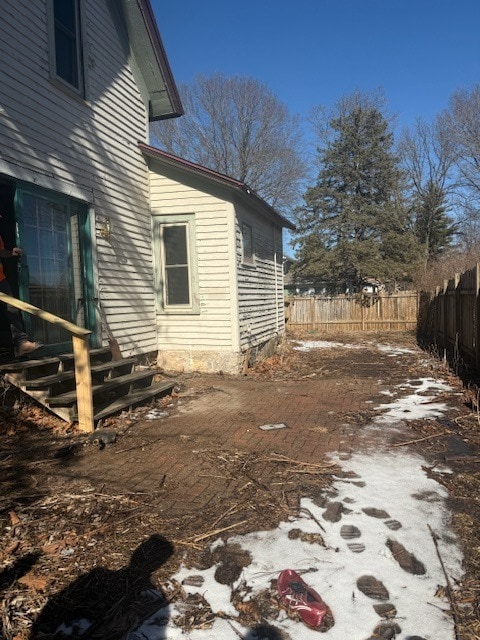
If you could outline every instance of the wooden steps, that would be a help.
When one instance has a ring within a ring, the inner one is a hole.
[[[167,394],[175,387],[173,382],[155,382],[155,370],[142,368],[137,370],[138,362],[136,357],[113,360],[110,348],[90,349],[90,361],[92,381],[92,391],[95,423],[126,408],[137,406],[158,396]],[[61,418],[68,422],[75,422],[77,418],[77,400],[73,354],[65,353],[57,356],[11,362],[0,364],[0,375]]]

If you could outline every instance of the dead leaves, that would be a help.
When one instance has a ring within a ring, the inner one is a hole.
[[[8,556],[15,554],[15,552],[19,549],[20,545],[20,541],[18,540],[14,540],[5,550],[5,555]]]
[[[16,581],[29,589],[31,589],[35,592],[44,592],[47,587],[51,581],[49,578],[42,576],[36,574],[32,572],[30,572],[20,578]]]
[[[57,540],[51,541],[41,547],[41,550],[44,554],[51,555],[57,554],[68,548],[73,548],[77,544],[78,540],[75,532],[67,532],[62,538]]]
[[[11,525],[13,527],[15,527],[21,523],[20,519],[14,511],[12,511],[9,513]]]

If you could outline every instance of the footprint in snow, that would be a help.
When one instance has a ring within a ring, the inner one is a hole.
[[[388,539],[386,544],[395,559],[403,570],[414,575],[424,575],[426,571],[425,565],[417,559],[415,555],[407,550],[403,545],[396,541],[391,539]]]
[[[385,521],[385,525],[390,529],[393,530],[397,530],[401,528],[402,528],[402,524],[397,520],[391,519]]]
[[[381,519],[390,518],[390,515],[384,510],[371,507],[367,508],[363,508],[362,511],[367,515],[374,518]]]
[[[346,540],[350,540],[355,539],[361,537],[361,531],[356,527],[352,525],[343,525],[340,532],[342,538]],[[361,542],[351,542],[347,543],[347,547],[354,553],[360,553],[365,551],[365,545]]]

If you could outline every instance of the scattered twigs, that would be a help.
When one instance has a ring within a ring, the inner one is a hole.
[[[304,507],[303,507],[299,509],[299,512],[306,515],[313,520],[314,520],[321,530],[325,533],[327,533],[325,529],[318,520],[311,512],[310,510]]]
[[[311,463],[303,461],[292,459],[284,455],[278,454],[273,454],[264,459],[268,460],[266,461],[281,463],[287,463],[292,465],[296,465],[305,467],[315,471],[317,473],[331,473],[338,469],[338,463],[322,463],[324,464],[316,463]]]
[[[237,512],[238,510],[238,506],[236,505],[231,506],[226,512],[222,513],[212,524],[211,526],[214,527],[222,520],[228,516],[233,514]]]
[[[227,620],[228,623],[234,632],[240,639],[244,638],[244,637],[236,628],[231,622],[230,620]]]
[[[391,446],[393,447],[397,447],[406,446],[412,444],[414,444],[431,439],[442,437],[451,434],[451,431],[446,431],[436,434],[434,434],[420,438],[410,440],[399,443],[392,444]]]
[[[437,536],[434,532],[428,523],[428,528],[435,546],[436,552],[444,575],[446,582],[446,588],[452,612],[453,622],[454,620],[455,636],[457,640],[458,640],[458,617],[455,598],[449,577],[447,573],[445,565],[439,549],[438,540]]]
[[[194,536],[188,538],[184,541],[173,541],[179,544],[187,544],[192,543],[194,544],[204,540],[207,538],[211,537],[232,529],[248,522],[250,520],[246,519],[241,521],[222,528],[218,528],[205,533],[200,535]]]

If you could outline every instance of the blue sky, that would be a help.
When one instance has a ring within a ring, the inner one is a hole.
[[[198,74],[210,75],[216,72],[252,77],[267,85],[292,112],[304,118],[312,106],[321,104],[332,107],[337,99],[356,90],[367,91],[383,88],[390,113],[396,114],[398,128],[411,125],[418,116],[430,121],[447,106],[450,95],[458,88],[469,88],[480,81],[480,0],[300,0],[289,2],[282,0],[185,0],[179,3],[151,0],[168,57],[177,83],[189,82]]]

